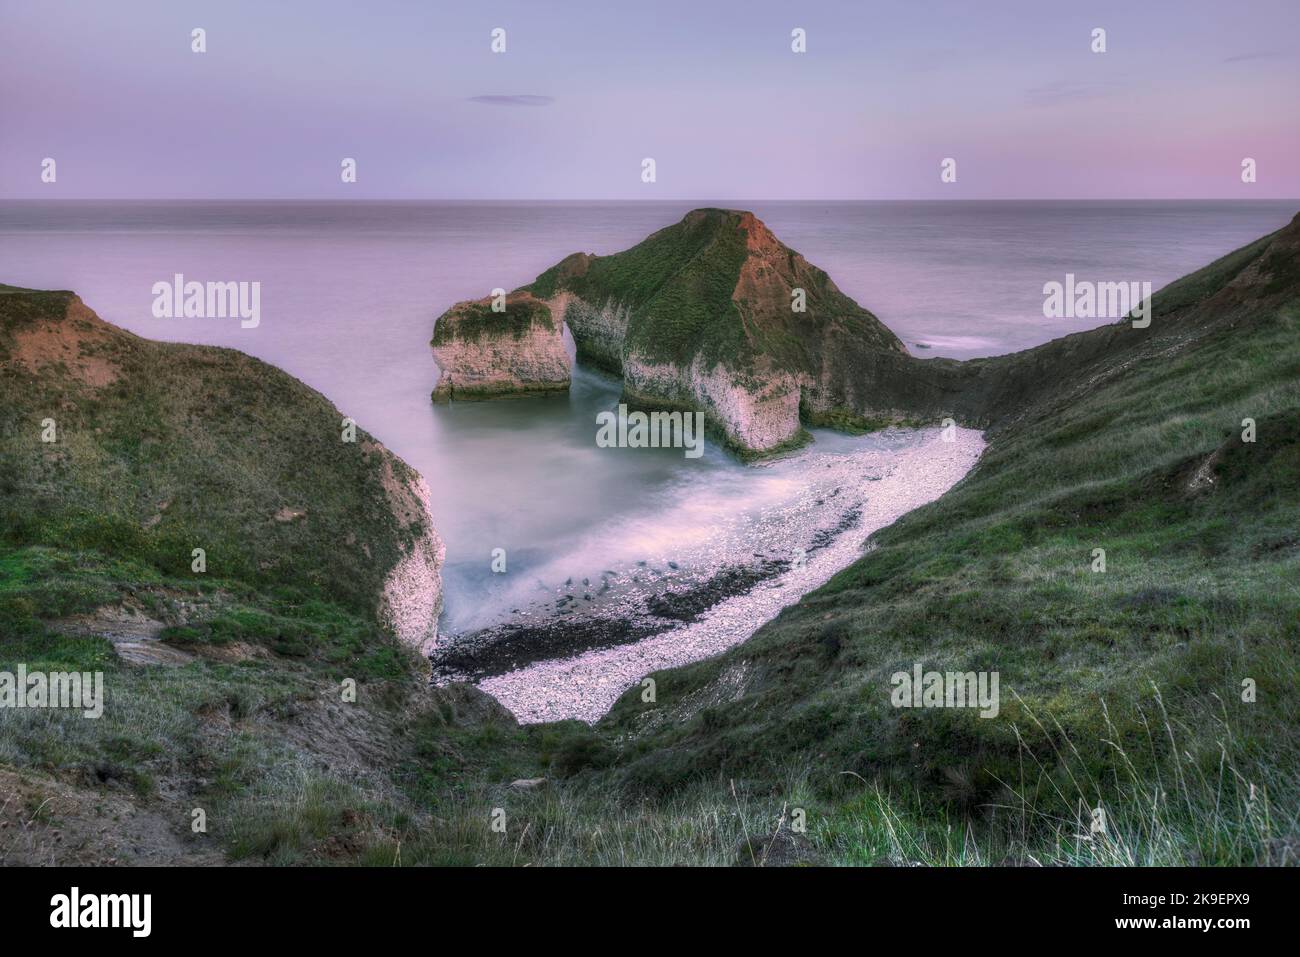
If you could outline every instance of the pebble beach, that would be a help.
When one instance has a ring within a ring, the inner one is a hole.
[[[913,440],[896,450],[869,449],[831,456],[810,449],[800,453],[799,469],[814,478],[796,500],[775,506],[755,518],[748,542],[798,556],[785,571],[744,593],[721,600],[695,620],[636,642],[538,662],[482,680],[479,685],[527,724],[575,718],[590,723],[599,720],[628,688],[650,673],[712,657],[740,643],[780,612],[860,557],[870,536],[910,511],[935,500],[960,481],[975,464],[986,445],[980,431],[955,428],[946,442],[939,428],[913,432]],[[735,546],[723,541],[718,547],[720,554]],[[848,528],[843,528],[846,513],[855,518]]]

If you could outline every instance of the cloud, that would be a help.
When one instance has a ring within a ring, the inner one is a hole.
[[[550,96],[521,94],[513,95],[484,95],[469,97],[470,101],[492,105],[513,106],[529,106],[533,107],[549,105],[554,102],[554,98]]]
[[[1266,50],[1262,51],[1241,53],[1226,57],[1221,61],[1224,63],[1232,63],[1271,59],[1279,59],[1288,56],[1284,51],[1276,50]]]
[[[1108,95],[1115,91],[1115,84],[1104,82],[1085,82],[1061,80],[1030,88],[1026,92],[1026,99],[1029,106],[1042,107],[1055,106],[1066,102],[1089,99]]]

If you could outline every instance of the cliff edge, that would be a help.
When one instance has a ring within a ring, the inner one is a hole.
[[[94,551],[141,560],[168,575],[241,581],[260,589],[283,587],[324,596],[379,621],[406,644],[425,650],[435,642],[441,602],[440,569],[445,551],[428,511],[428,489],[418,474],[369,435],[349,424],[328,399],[276,368],[232,349],[156,342],[141,338],[102,320],[73,293],[0,287],[0,511],[10,543]]]

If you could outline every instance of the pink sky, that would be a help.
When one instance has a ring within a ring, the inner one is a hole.
[[[0,198],[410,198],[497,199],[1300,198],[1300,4],[1293,0],[1145,0],[1141,3],[957,2],[779,3],[768,0],[618,4],[607,2],[444,4],[405,2],[270,4],[252,2],[113,4],[0,0]],[[958,160],[957,183],[940,183],[939,164],[947,156]],[[1246,156],[1258,161],[1258,182],[1242,184],[1239,167]],[[341,158],[358,160],[358,182],[340,182]],[[807,30],[807,53],[791,52],[790,31]],[[507,29],[506,53],[491,53],[490,32]],[[190,51],[194,27],[207,30],[207,53]],[[1089,49],[1095,27],[1107,30],[1107,53]],[[657,182],[640,181],[644,157],[657,161]],[[39,178],[46,156],[58,162],[55,184]]]

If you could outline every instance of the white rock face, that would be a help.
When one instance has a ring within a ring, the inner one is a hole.
[[[568,325],[581,351],[586,350],[588,358],[610,371],[621,369],[623,347],[631,314],[631,309],[609,299],[598,308],[568,292],[562,292],[546,301],[554,317]]]
[[[563,340],[562,323],[557,319],[548,327],[541,322],[529,322],[523,329],[509,328],[500,332],[484,333],[475,338],[456,335],[457,310],[453,308],[437,321],[452,324],[451,336],[436,336],[432,351],[441,373],[434,395],[435,399],[481,399],[507,395],[534,394],[568,390],[571,375],[570,360]]]
[[[800,393],[798,378],[787,373],[775,373],[763,381],[741,383],[720,363],[708,368],[699,356],[686,368],[651,361],[637,354],[623,355],[631,308],[609,299],[598,308],[564,291],[547,301],[553,316],[562,317],[583,350],[605,368],[621,370],[628,397],[652,402],[657,401],[700,409],[713,424],[721,428],[734,443],[751,451],[764,452],[778,447],[794,438],[800,431],[799,411]]]
[[[436,645],[438,620],[443,604],[440,571],[445,559],[445,546],[435,530],[430,507],[430,492],[425,480],[377,443],[367,443],[366,451],[379,451],[384,457],[383,482],[387,500],[400,529],[407,540],[402,544],[402,555],[386,576],[378,604],[378,615],[399,640],[426,654]]]
[[[755,454],[773,451],[793,441],[801,432],[800,405],[803,396],[816,411],[825,412],[848,403],[835,387],[829,368],[821,370],[821,380],[805,374],[765,370],[765,361],[741,376],[721,363],[708,364],[699,355],[686,367],[651,360],[643,355],[628,352],[627,333],[632,317],[631,307],[610,298],[597,305],[564,290],[545,300],[536,300],[528,293],[515,293],[509,302],[548,308],[553,328],[534,321],[519,335],[507,327],[475,337],[450,334],[456,323],[472,316],[472,309],[487,302],[457,304],[437,321],[450,324],[445,335],[435,334],[434,356],[443,372],[432,398],[441,401],[564,391],[570,384],[570,362],[563,340],[563,327],[567,324],[577,344],[579,360],[622,376],[628,399],[698,410],[736,446]],[[744,273],[747,288],[761,286],[762,270]]]
[[[629,394],[640,398],[665,400],[697,406],[735,442],[752,451],[769,451],[794,438],[800,430],[799,413],[800,390],[798,380],[789,374],[775,374],[767,381],[746,386],[737,383],[729,371],[719,363],[708,369],[698,356],[686,370],[673,365],[652,363],[637,356],[629,356],[624,363],[624,383]]]

